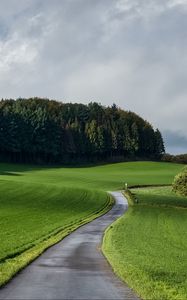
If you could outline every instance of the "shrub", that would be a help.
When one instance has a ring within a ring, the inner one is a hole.
[[[184,196],[187,196],[187,167],[185,167],[182,172],[177,175],[176,176],[173,183],[173,191],[175,191],[175,192],[180,194]]]

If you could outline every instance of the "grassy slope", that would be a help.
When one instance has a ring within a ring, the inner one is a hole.
[[[160,188],[154,187],[151,187],[147,188],[131,189],[131,191],[135,194],[137,199],[138,199],[139,204],[144,205],[152,205],[168,207],[168,206],[175,207],[180,207],[187,208],[187,198],[183,196],[177,195],[172,191],[172,187],[158,187]]]
[[[60,188],[36,184],[35,185],[27,184],[23,184],[12,182],[10,187],[10,182],[6,182],[1,185],[0,215],[1,233],[0,262],[5,259],[5,258],[23,250],[29,246],[36,243],[36,241],[44,238],[60,228],[83,219],[96,211],[105,204],[107,198],[105,192],[92,192],[91,190],[73,189]]]
[[[57,185],[61,187],[75,187],[91,189],[112,190],[122,189],[126,181],[129,185],[160,184],[171,184],[175,175],[182,169],[183,165],[168,163],[146,162],[128,162],[126,163],[118,163],[99,166],[81,167],[74,168],[68,167],[60,168],[62,167],[40,167],[20,165],[0,164],[0,180],[9,180],[19,182],[37,183],[37,182]]]
[[[110,208],[109,198],[105,192],[101,191],[73,188],[68,188],[42,183],[37,183],[19,182],[8,180],[0,180],[0,241],[1,245],[0,250],[0,285],[4,284],[8,280],[19,270],[35,258],[47,248],[60,240],[74,229],[100,215]]]
[[[104,252],[115,270],[129,285],[137,291],[139,295],[145,299],[187,299],[187,230],[187,198],[183,197],[177,196],[172,192],[170,187],[161,188],[133,189],[140,204],[130,208],[126,215],[121,218],[109,228],[105,237],[103,248]]]
[[[4,282],[21,267],[31,260],[44,250],[48,246],[56,242],[86,219],[87,221],[96,216],[94,211],[98,210],[106,204],[106,193],[103,191],[118,189],[123,187],[124,182],[128,181],[129,185],[142,184],[163,184],[170,183],[174,175],[181,170],[181,165],[164,163],[144,162],[136,162],[134,163],[123,163],[81,168],[41,167],[20,165],[0,164],[0,238],[1,242],[0,257],[0,285]],[[21,257],[12,258],[17,254],[29,248],[33,246],[32,251],[24,253]],[[60,230],[62,231],[58,235],[54,236]],[[7,260],[8,257],[13,259]]]

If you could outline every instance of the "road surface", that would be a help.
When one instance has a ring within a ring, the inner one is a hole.
[[[78,299],[76,300],[85,299],[109,299],[113,300],[122,299],[129,299],[133,300],[138,299],[128,286],[125,285],[113,272],[110,266],[104,257],[100,250],[102,238],[104,231],[109,225],[126,211],[128,206],[127,202],[121,192],[111,192],[115,198],[116,202],[112,209],[108,213],[81,227],[58,243],[50,248],[16,276],[4,287],[0,291],[0,299]]]

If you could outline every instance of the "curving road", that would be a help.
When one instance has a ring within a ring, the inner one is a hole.
[[[123,214],[127,210],[128,204],[121,192],[111,192],[117,202],[108,213],[81,227],[58,243],[50,248],[23,270],[4,287],[0,291],[0,299],[78,299],[109,299],[113,300],[122,299],[138,299],[128,286],[121,282],[114,274],[108,263],[102,254],[100,249],[103,233],[107,226]]]

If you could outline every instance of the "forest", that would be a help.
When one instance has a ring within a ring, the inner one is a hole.
[[[158,129],[154,130],[153,126],[148,122],[133,112],[123,110],[115,105],[105,107],[98,103],[92,102],[87,105],[76,103],[65,103],[53,100],[38,98],[32,98],[26,99],[20,98],[18,99],[2,99],[0,102],[0,160],[5,161],[29,163],[62,163],[102,161],[118,158],[126,160],[131,159],[160,159],[165,150],[162,135]]]

